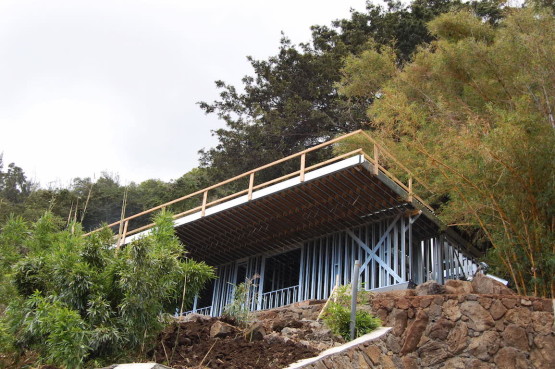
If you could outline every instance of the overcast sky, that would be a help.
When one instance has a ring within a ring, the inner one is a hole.
[[[365,0],[226,0],[189,1],[185,0],[104,0],[82,1],[0,0],[0,153],[4,153],[4,164],[14,162],[24,169],[29,178],[40,182],[42,186],[67,185],[72,177],[98,177],[102,171],[119,174],[122,183],[155,178],[166,180],[175,179],[199,164],[197,150],[217,143],[209,132],[224,125],[214,116],[205,116],[196,103],[218,98],[214,82],[218,78],[238,85],[242,76],[252,73],[246,55],[265,58],[277,52],[282,31],[296,43],[308,41],[312,24],[329,24],[333,19],[349,17],[349,9],[364,10]]]

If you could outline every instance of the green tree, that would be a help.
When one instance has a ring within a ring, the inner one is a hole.
[[[352,11],[351,18],[334,21],[331,26],[312,26],[312,41],[295,46],[286,37],[282,38],[278,53],[266,60],[249,59],[253,69],[253,75],[244,77],[241,89],[218,80],[215,85],[221,90],[220,99],[211,103],[201,102],[200,106],[207,113],[214,113],[226,122],[227,128],[214,131],[220,143],[214,148],[201,152],[201,166],[208,169],[213,182],[225,179],[315,145],[336,135],[360,128],[369,128],[364,113],[373,98],[344,97],[337,93],[336,83],[340,80],[344,57],[351,53],[358,53],[367,48],[368,39],[372,38],[377,45],[391,46],[395,52],[397,63],[404,63],[409,59],[418,46],[432,41],[435,37],[426,29],[426,23],[438,15],[453,9],[470,8],[483,17],[494,23],[500,19],[500,1],[485,1],[466,3],[448,0],[416,0],[406,6],[397,1],[388,1],[386,7],[373,5],[368,1],[365,12]],[[273,168],[260,174],[257,182],[272,178],[298,167],[297,163],[288,163]],[[308,162],[330,156],[330,151],[321,151],[318,157],[307,156]]]
[[[478,228],[483,239],[493,246],[488,254],[488,260],[498,273],[511,279],[519,293],[555,297],[555,121],[553,117],[555,96],[555,20],[551,12],[528,9],[510,9],[506,18],[495,27],[466,11],[444,14],[429,23],[429,28],[438,40],[415,54],[412,62],[398,68],[389,79],[373,72],[368,62],[376,59],[390,67],[391,53],[369,52],[347,58],[341,90],[350,96],[369,98],[379,96],[367,112],[374,124],[375,135],[385,142],[386,146],[434,190],[426,198],[441,205],[438,212],[447,224],[472,232]]]
[[[3,172],[3,164],[2,157],[0,154],[0,196],[13,203],[21,203],[30,193],[32,185],[27,179],[23,170],[14,163],[9,164],[6,172]]]
[[[3,161],[3,157],[0,153],[0,221],[4,221],[13,213],[18,213],[22,211],[23,207],[22,205],[33,189],[33,184],[27,179],[23,170],[14,163],[10,163],[6,171],[4,171]]]
[[[144,354],[152,341],[164,326],[168,313],[174,313],[181,303],[185,279],[187,284],[185,299],[186,306],[209,279],[214,278],[213,268],[186,258],[184,249],[174,234],[171,214],[162,213],[156,217],[156,225],[151,235],[131,243],[119,250],[113,249],[113,234],[107,229],[85,238],[78,224],[71,228],[75,231],[60,230],[60,223],[52,214],[47,214],[30,227],[18,218],[12,218],[0,232],[0,246],[2,253],[2,286],[0,303],[10,302],[0,322],[0,342],[3,352],[32,350],[39,352],[42,361],[73,368],[83,367],[88,362],[97,367],[107,360],[123,358],[132,353]]]

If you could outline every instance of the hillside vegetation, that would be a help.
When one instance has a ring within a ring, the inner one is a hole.
[[[475,235],[475,241],[490,245],[487,260],[497,273],[512,281],[518,293],[539,296],[555,296],[555,60],[555,20],[551,12],[529,9],[507,10],[503,21],[495,27],[466,11],[443,14],[429,23],[429,28],[437,40],[415,52],[411,62],[398,66],[394,48],[370,44],[369,49],[347,58],[339,91],[349,97],[376,99],[367,111],[373,130],[372,134],[381,141],[429,187],[415,191],[440,207],[438,213],[446,224]]]
[[[0,157],[0,308],[0,351],[16,354],[39,353],[42,361],[70,367],[92,366],[131,353],[144,353],[163,325],[161,312],[172,313],[183,301],[187,302],[213,275],[211,268],[188,259],[174,235],[169,214],[161,215],[154,235],[117,252],[111,249],[111,231],[84,238],[85,231],[192,192],[219,181],[358,128],[366,129],[409,167],[426,186],[414,189],[434,205],[445,224],[473,238],[473,242],[487,252],[485,259],[497,275],[505,277],[520,294],[555,298],[555,20],[552,8],[537,0],[517,9],[495,0],[465,2],[444,0],[416,0],[406,6],[390,0],[385,8],[368,3],[366,12],[352,12],[350,19],[335,20],[331,26],[313,26],[310,43],[294,45],[284,37],[276,55],[266,60],[250,60],[255,74],[245,77],[240,88],[218,81],[220,100],[199,103],[200,108],[223,119],[228,127],[215,132],[220,144],[200,153],[200,166],[169,183],[154,179],[122,187],[116,176],[104,174],[98,179],[76,178],[69,188],[42,188],[28,180],[23,169],[12,163],[5,166]],[[321,154],[320,160],[360,143],[352,142]],[[273,177],[292,169],[282,166],[263,175]],[[192,201],[167,210],[180,211],[193,205]]]

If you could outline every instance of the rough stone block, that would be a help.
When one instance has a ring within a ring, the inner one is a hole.
[[[489,311],[491,315],[494,320],[498,320],[504,316],[507,311],[507,309],[500,300],[494,300],[489,309]]]
[[[516,307],[517,303],[517,298],[515,297],[513,298],[502,298],[501,301],[504,306],[508,309],[512,309],[512,308]]]
[[[469,294],[473,292],[471,282],[467,281],[455,280],[447,280],[445,283],[445,293],[448,294]]]
[[[393,317],[393,327],[392,334],[397,336],[401,336],[405,330],[407,326],[407,324],[408,316],[407,311],[403,310],[398,310]]]
[[[402,368],[405,369],[418,369],[419,367],[415,358],[410,356],[404,356],[402,359]]]
[[[415,294],[418,296],[433,295],[445,294],[445,287],[442,285],[433,280],[431,280],[417,286],[415,290]]]
[[[397,369],[397,367],[390,356],[384,355],[382,355],[380,359],[381,360],[381,364],[383,369]]]
[[[428,335],[432,339],[444,341],[447,338],[451,330],[456,324],[451,321],[441,317],[438,321],[433,324]]]
[[[400,353],[401,347],[401,338],[398,336],[393,334],[389,334],[386,340],[386,345],[388,350],[396,354]]]
[[[536,368],[555,368],[555,335],[551,334],[549,335],[541,335],[534,337],[534,344],[536,349],[532,351],[531,358],[532,362]]]
[[[450,353],[448,352],[446,344],[435,341],[430,341],[419,348],[418,351],[422,367],[429,367],[436,364],[442,362],[450,356]]]
[[[406,354],[415,350],[417,346],[428,323],[428,315],[422,310],[418,312],[416,317],[412,324],[407,328],[406,335],[403,346],[401,350],[401,354]]]
[[[525,329],[515,324],[511,324],[506,327],[502,334],[503,340],[505,345],[513,347],[519,349],[523,351],[528,351],[529,349],[528,338]]]
[[[492,299],[489,297],[480,297],[479,296],[478,301],[486,310],[489,309],[492,303]]]
[[[527,325],[531,323],[532,315],[529,309],[520,307],[516,307],[518,308],[511,309],[507,312],[504,319],[508,322],[516,324],[522,327],[526,327]]]
[[[443,316],[444,316],[450,320],[455,322],[456,321],[461,317],[461,314],[459,304],[457,300],[450,299],[450,300],[445,301],[443,304]]]
[[[488,361],[496,354],[499,349],[500,345],[499,338],[499,334],[494,331],[487,331],[478,337],[471,339],[466,352],[483,361]]]
[[[509,295],[514,295],[515,293],[510,289],[503,284],[481,273],[477,273],[472,280],[471,285],[472,283],[473,292],[477,294],[493,294],[500,295],[498,294]]]
[[[407,310],[410,306],[410,304],[407,298],[399,298],[396,302],[395,306],[399,309]]]
[[[509,369],[517,369],[526,368],[530,367],[530,363],[526,358],[526,354],[519,350],[512,347],[505,347],[500,349],[494,359],[494,361],[498,368]]]
[[[211,326],[210,331],[210,337],[213,338],[217,337],[221,338],[229,336],[233,334],[236,330],[236,328],[224,322],[218,320]]]
[[[249,341],[259,341],[263,339],[266,334],[266,332],[264,328],[261,324],[253,324],[245,330],[244,334],[246,339]]]
[[[545,312],[541,311],[537,311],[532,313],[532,321],[533,331],[542,334],[549,334],[553,332],[554,324],[554,317],[553,313]]]
[[[428,308],[432,302],[434,297],[426,296],[419,299],[419,307],[422,308]]]
[[[471,329],[478,331],[483,331],[490,328],[495,326],[494,320],[488,311],[483,308],[477,301],[467,301],[461,304],[461,313],[469,318],[468,324]]]
[[[373,364],[377,365],[379,362],[380,357],[382,353],[382,351],[378,347],[374,345],[371,345],[366,348],[365,352],[366,354]]]
[[[457,354],[463,351],[467,347],[468,343],[468,327],[466,323],[459,321],[455,326],[449,333],[447,340],[448,350],[453,354]]]

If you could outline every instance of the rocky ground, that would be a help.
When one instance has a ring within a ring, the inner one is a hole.
[[[489,278],[479,275],[472,282],[456,281],[449,281],[443,286],[431,282],[395,296],[377,295],[371,303],[373,311],[381,318],[385,325],[393,327],[392,333],[387,339],[382,350],[396,358],[394,367],[415,368],[419,367],[444,368],[555,368],[555,351],[554,308],[552,300],[517,295],[507,288]]]
[[[413,369],[420,368],[476,368],[485,369],[504,368],[555,368],[555,341],[553,301],[549,299],[519,296],[501,284],[480,274],[472,282],[449,280],[444,286],[431,281],[419,286],[415,290],[395,291],[370,295],[369,301],[362,307],[381,318],[384,326],[393,328],[380,338],[351,347],[302,368],[308,369],[397,368]],[[282,368],[303,358],[316,356],[323,350],[343,344],[342,339],[333,335],[322,323],[315,320],[323,305],[323,301],[309,301],[273,310],[258,312],[253,319],[255,323],[247,330],[240,329],[231,322],[194,315],[188,316],[164,332],[153,354],[157,362],[169,362],[172,368]],[[175,354],[171,354],[180,325]]]
[[[163,362],[176,369],[195,368],[282,368],[301,359],[316,356],[320,351],[343,343],[341,338],[333,335],[321,322],[315,321],[323,305],[323,301],[309,301],[282,308],[259,312],[253,318],[254,323],[244,330],[232,321],[193,314],[187,316],[164,331],[152,355],[156,362]]]
[[[340,369],[385,368],[389,369],[398,368],[464,369],[468,368],[485,369],[555,368],[555,347],[554,302],[550,299],[520,296],[496,281],[479,274],[470,282],[449,279],[444,286],[431,281],[419,286],[415,290],[395,291],[372,295],[365,308],[381,318],[384,326],[393,328],[380,338],[366,342],[303,367],[303,369],[318,369],[329,368]]]

